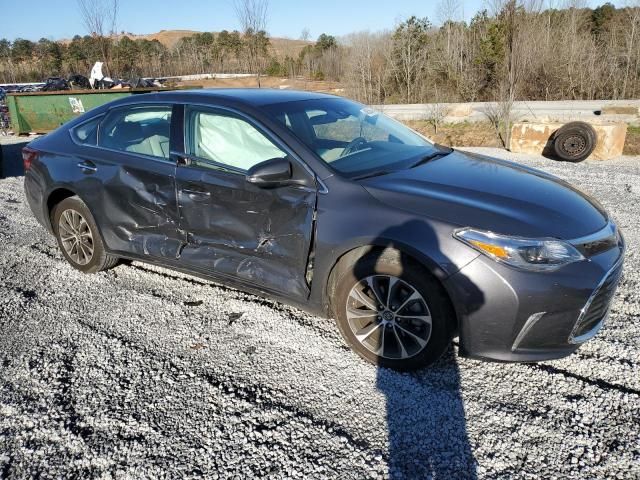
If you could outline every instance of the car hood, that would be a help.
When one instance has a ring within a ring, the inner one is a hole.
[[[361,183],[370,194],[387,205],[460,226],[468,226],[504,234],[528,237],[549,237],[565,239],[571,239],[594,233],[607,224],[607,214],[598,202],[561,180],[544,172],[513,163],[459,151],[454,151],[449,155],[435,159],[420,166],[362,180]]]

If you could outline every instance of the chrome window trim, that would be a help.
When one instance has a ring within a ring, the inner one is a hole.
[[[236,118],[246,122],[261,134],[283,153],[287,156],[293,157],[293,153],[288,148],[284,148],[282,141],[277,141],[275,135],[268,133],[268,130],[255,121],[246,116],[242,116],[238,113],[234,113],[230,115],[224,109],[217,106],[202,106],[190,103],[185,105],[184,114],[183,131],[184,141],[185,157],[208,163],[235,173],[246,175],[247,170],[227,164],[195,155],[190,151],[192,146],[190,140],[192,132],[190,130],[191,116],[193,112],[200,113],[207,113],[224,117]]]
[[[133,156],[144,159],[157,161],[163,163],[176,164],[171,159],[171,154],[167,157],[161,157],[122,150],[109,148],[99,144],[100,140],[102,125],[103,121],[112,113],[118,110],[125,109],[133,110],[140,109],[148,109],[156,107],[167,109],[172,113],[173,107],[173,103],[154,103],[144,104],[131,103],[115,106],[100,115],[102,118],[98,126],[97,139],[97,144],[93,145],[81,144],[81,146],[99,149],[104,151]],[[171,126],[172,119],[169,126]]]
[[[116,153],[118,154],[127,155],[143,159],[148,160],[175,165],[175,163],[170,157],[166,158],[143,154],[135,152],[131,152],[123,150],[112,149],[107,147],[94,146],[86,145],[91,148],[96,148],[103,151]]]
[[[206,166],[197,164],[181,165],[182,167],[201,169],[205,171],[210,171],[212,170],[221,171],[225,173],[234,174],[242,176],[246,176],[246,171],[242,169],[201,157],[189,154],[185,154],[176,152],[171,152],[171,155],[182,157],[192,162],[203,163],[211,166],[211,168]]]
[[[210,160],[176,152],[170,152],[169,158],[151,156],[134,152],[130,152],[109,148],[104,146],[79,143],[74,137],[73,130],[96,119],[101,119],[98,128],[98,143],[99,141],[101,124],[105,117],[114,110],[125,108],[151,108],[155,106],[172,108],[173,105],[194,106],[208,107],[214,109],[226,110],[251,120],[249,116],[232,108],[198,103],[190,103],[179,101],[172,101],[169,103],[158,103],[154,102],[147,103],[126,103],[120,104],[73,127],[68,130],[69,135],[73,143],[81,147],[90,148],[103,151],[129,155],[147,160],[151,160],[176,166],[176,162],[171,159],[171,155],[180,155],[209,163],[214,166],[219,170],[227,173],[246,174],[244,171],[234,171],[233,167]],[[295,154],[288,144],[284,150],[288,154],[304,169],[314,178],[317,185],[317,194],[328,194],[329,190],[324,181],[318,177],[312,169],[301,159]],[[269,130],[260,126],[261,130],[265,132],[269,132],[268,139],[275,135],[270,133]],[[197,166],[194,168],[202,168],[206,170],[215,170]],[[281,148],[282,141],[279,141],[277,145]],[[185,131],[183,127],[183,136],[187,137]],[[262,124],[253,120],[252,123]]]
[[[106,113],[102,113],[102,114],[94,116],[68,129],[68,132],[72,142],[78,146],[87,147],[97,147],[99,135],[100,124],[106,115]],[[96,135],[96,145],[85,143],[80,142],[75,135],[75,130],[80,127],[98,119],[98,123]]]
[[[196,109],[207,110],[214,113],[219,110],[221,115],[227,114],[230,116],[238,117],[251,125],[255,128],[299,165],[314,179],[317,185],[317,193],[324,194],[329,193],[325,183],[321,181],[317,175],[294,151],[294,150],[268,128],[259,121],[243,112],[228,106],[214,105],[198,102],[175,102],[184,105],[183,138],[185,151],[189,149],[189,138],[187,128],[189,109]],[[186,153],[187,158],[192,154]],[[208,160],[195,157],[199,160]]]

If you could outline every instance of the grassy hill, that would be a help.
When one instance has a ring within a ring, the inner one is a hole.
[[[156,40],[169,48],[173,48],[179,41],[182,37],[188,37],[201,32],[190,30],[162,30],[158,32],[147,34],[137,34],[126,32],[125,35],[132,39],[137,39]],[[313,44],[313,42],[301,40],[277,37],[270,37],[271,47],[277,55],[287,55],[297,56],[306,45]]]

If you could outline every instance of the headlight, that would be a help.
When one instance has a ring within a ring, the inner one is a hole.
[[[484,254],[498,261],[516,267],[536,271],[547,271],[556,269],[563,265],[582,260],[584,256],[573,246],[565,241],[553,239],[534,239],[506,236],[470,228],[465,228],[454,232],[454,237],[458,239]]]

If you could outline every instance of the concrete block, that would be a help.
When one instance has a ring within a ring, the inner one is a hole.
[[[628,105],[605,105],[601,110],[602,114],[629,115],[640,115],[640,108],[636,106]]]
[[[564,125],[560,123],[521,122],[513,124],[510,145],[511,152],[534,154],[548,156],[553,156],[553,146],[550,140],[554,132]],[[597,134],[597,144],[589,159],[602,160],[608,160],[618,157],[622,154],[626,137],[627,123],[618,123],[596,124],[591,123]]]
[[[452,104],[447,107],[446,112],[446,117],[469,117],[472,113],[472,106],[469,104]]]

